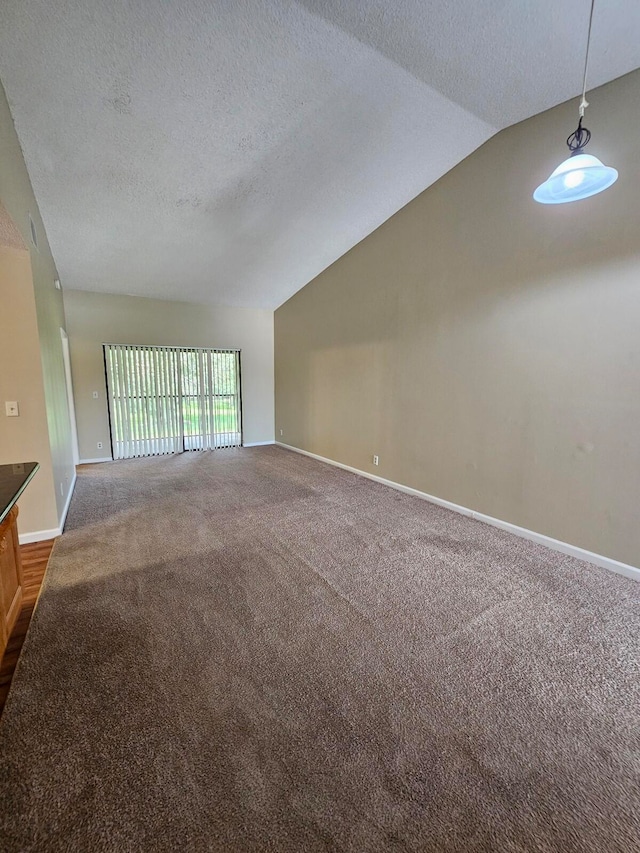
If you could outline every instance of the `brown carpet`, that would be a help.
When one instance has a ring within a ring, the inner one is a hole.
[[[640,851],[640,779],[638,663],[640,585],[348,473],[273,446],[105,464],[81,470],[65,533],[57,544],[0,727],[0,849],[14,851],[358,851]]]

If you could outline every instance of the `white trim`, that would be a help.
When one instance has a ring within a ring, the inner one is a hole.
[[[276,445],[281,447],[351,472],[456,512],[509,532],[521,538],[536,542],[549,548],[636,580],[640,582],[640,568],[629,565],[570,544],[464,507],[412,488],[296,447],[276,441]]]
[[[269,441],[254,442],[248,443],[243,443],[242,447],[249,447],[262,446],[273,445],[276,443],[273,439]]]
[[[71,500],[75,487],[77,479],[77,475],[75,471],[74,472],[73,479],[71,483],[66,502],[61,515],[60,522],[60,531],[64,530],[64,528]]]
[[[93,464],[97,463],[110,462],[114,461],[112,457],[101,457],[103,458],[83,459],[79,460],[78,465],[88,464]]]
[[[60,327],[62,349],[65,377],[70,426],[73,461],[74,466],[79,463],[79,455],[76,419],[70,356],[69,342],[68,336],[65,329]]]
[[[56,538],[62,534],[66,520],[71,500],[75,487],[78,475],[74,472],[73,478],[61,516],[59,527],[51,529],[19,534],[19,544],[23,545]]]
[[[60,527],[51,529],[32,532],[31,533],[19,534],[19,543],[20,545],[33,543],[56,538],[60,536],[62,531]]]

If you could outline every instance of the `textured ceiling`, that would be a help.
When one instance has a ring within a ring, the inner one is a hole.
[[[578,94],[580,87],[590,0],[301,0],[174,0],[4,0],[0,5],[0,71],[61,278],[67,288],[272,308],[280,304],[498,130]],[[590,85],[599,85],[640,66],[640,1],[598,0],[594,21]]]

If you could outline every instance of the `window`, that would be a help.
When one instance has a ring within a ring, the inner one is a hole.
[[[194,450],[207,450],[242,445],[240,378],[240,351],[192,348],[139,346],[104,344],[105,367],[107,378],[112,451],[114,459],[129,458]]]

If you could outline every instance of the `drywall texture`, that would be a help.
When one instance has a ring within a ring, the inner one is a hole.
[[[64,510],[74,475],[69,417],[60,330],[65,325],[62,293],[54,288],[54,281],[58,276],[45,231],[4,92],[0,84],[0,202],[17,228],[29,250],[32,282],[29,286],[33,290],[38,328],[38,342],[32,341],[40,360],[46,407],[45,419],[48,438],[33,448],[36,458],[44,467],[35,477],[49,479],[48,498],[43,496],[36,513],[26,512],[28,498],[20,504],[25,507],[19,526],[21,534],[56,528]],[[10,299],[2,299],[3,312],[7,312],[3,322],[8,325],[17,310]],[[44,436],[40,428],[26,422],[19,418],[22,430]],[[19,448],[8,444],[0,450],[3,458],[14,457]],[[0,375],[10,374],[14,367],[13,361],[0,363]],[[26,399],[35,393],[28,382],[21,391]],[[38,246],[33,245],[29,215],[33,220]],[[16,324],[23,323],[16,317]]]
[[[27,250],[3,246],[0,239],[0,465],[37,460],[41,467],[19,501],[19,529],[21,533],[50,529],[58,526],[49,440],[35,301],[29,254]],[[19,401],[19,417],[6,417],[5,412],[5,401]],[[5,212],[0,208],[0,219]]]
[[[75,400],[80,460],[106,457],[110,455],[110,440],[102,344],[109,343],[212,347],[241,349],[244,443],[273,441],[274,414],[273,353],[273,311],[206,305],[76,291],[65,291],[65,302]],[[97,448],[97,442],[102,442],[103,450]],[[94,399],[93,391],[98,391],[98,399]]]
[[[286,0],[105,2],[101,0],[4,0],[0,5],[0,72],[10,96],[20,136],[63,280],[72,288],[205,303],[275,308],[498,130],[565,100],[579,91],[589,11],[589,0],[474,0]],[[640,4],[635,0],[596,3],[589,80],[603,84],[640,65]]]
[[[640,236],[640,177],[637,148],[640,131],[640,71],[590,93],[587,125],[594,133],[589,151],[620,169],[620,181],[606,193],[574,204],[552,207],[534,204],[530,193],[565,156],[564,139],[576,124],[576,103],[563,105],[498,134],[277,310],[275,315],[276,435],[279,440],[635,566],[640,566],[640,527],[636,521],[640,497]],[[379,454],[380,466],[372,467],[372,454]]]

